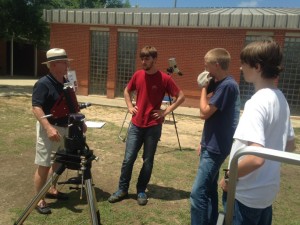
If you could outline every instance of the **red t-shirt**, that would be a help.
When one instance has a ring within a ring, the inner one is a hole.
[[[152,110],[159,110],[161,106],[162,101],[166,93],[173,97],[178,95],[180,90],[179,89],[173,80],[171,76],[158,70],[155,74],[147,74],[144,70],[140,70],[135,72],[128,84],[127,88],[129,92],[136,91],[136,105],[138,108],[138,113],[132,116],[132,123],[139,127],[148,127],[160,124],[163,122],[163,118],[157,120],[151,117]]]

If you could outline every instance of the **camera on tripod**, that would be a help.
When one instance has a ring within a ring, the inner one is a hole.
[[[182,76],[183,74],[179,69],[177,66],[176,60],[175,58],[171,58],[167,61],[169,61],[169,68],[167,68],[167,70],[168,74],[172,74],[174,73],[180,75],[178,76]]]

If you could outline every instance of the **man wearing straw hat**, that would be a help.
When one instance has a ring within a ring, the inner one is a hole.
[[[64,83],[67,82],[66,76],[71,59],[68,58],[64,49],[54,48],[46,52],[47,61],[41,64],[46,64],[49,70],[48,74],[37,81],[33,87],[32,102],[32,110],[37,120],[36,128],[37,132],[36,150],[35,163],[38,167],[34,175],[34,187],[37,194],[40,191],[46,183],[48,176],[52,174],[58,166],[55,162],[51,167],[50,160],[51,162],[51,152],[64,147],[64,141],[63,137],[66,135],[68,122],[68,117],[57,118],[49,117],[45,117],[46,115],[50,115],[52,106],[53,107],[63,91]],[[65,200],[68,198],[65,194],[58,191],[54,185],[49,190],[45,197],[48,198]],[[36,210],[42,214],[50,214],[51,210],[48,206],[44,198],[43,198],[37,203]]]

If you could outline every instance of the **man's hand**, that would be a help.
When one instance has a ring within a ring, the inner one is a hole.
[[[202,88],[208,85],[209,81],[213,78],[209,76],[209,72],[207,71],[203,71],[203,72],[199,74],[197,80],[198,86]]]
[[[152,115],[151,116],[156,119],[159,119],[165,117],[165,110],[160,110],[162,109],[158,110],[154,110],[152,111]]]
[[[201,145],[199,145],[197,149],[197,155],[200,156],[201,156]]]
[[[137,114],[138,110],[138,107],[137,106],[133,106],[133,107],[128,108],[129,113],[133,115]]]
[[[228,190],[228,183],[224,178],[224,177],[219,181],[219,185],[221,189],[225,192],[229,191]]]
[[[59,142],[61,138],[61,136],[57,129],[56,129],[52,126],[51,125],[47,127],[46,132],[47,130],[47,135],[50,140],[53,141]]]

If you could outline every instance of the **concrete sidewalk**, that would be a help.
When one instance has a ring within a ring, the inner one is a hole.
[[[37,79],[29,79],[11,78],[6,76],[5,78],[0,78],[0,96],[26,95],[31,96],[33,86]],[[91,104],[107,106],[115,107],[119,107],[126,108],[126,104],[125,103],[124,98],[109,99],[105,96],[95,95],[90,95],[86,96],[78,95],[77,97],[79,102],[90,102]],[[198,108],[182,107],[178,107],[174,112],[174,114],[183,115],[193,116],[197,117],[201,114]],[[296,127],[300,127],[300,116],[292,116],[291,118],[294,126]]]
[[[32,88],[37,79],[23,79],[9,78],[5,77],[4,79],[0,78],[0,96],[7,96],[20,95],[31,96],[32,90]],[[92,104],[99,105],[126,108],[126,104],[123,98],[108,99],[106,96],[94,95],[82,96],[84,95],[77,95],[78,101],[81,102],[88,102]],[[200,114],[199,109],[195,108],[185,107],[179,107],[173,112],[176,114],[183,115],[194,116],[198,117]]]

